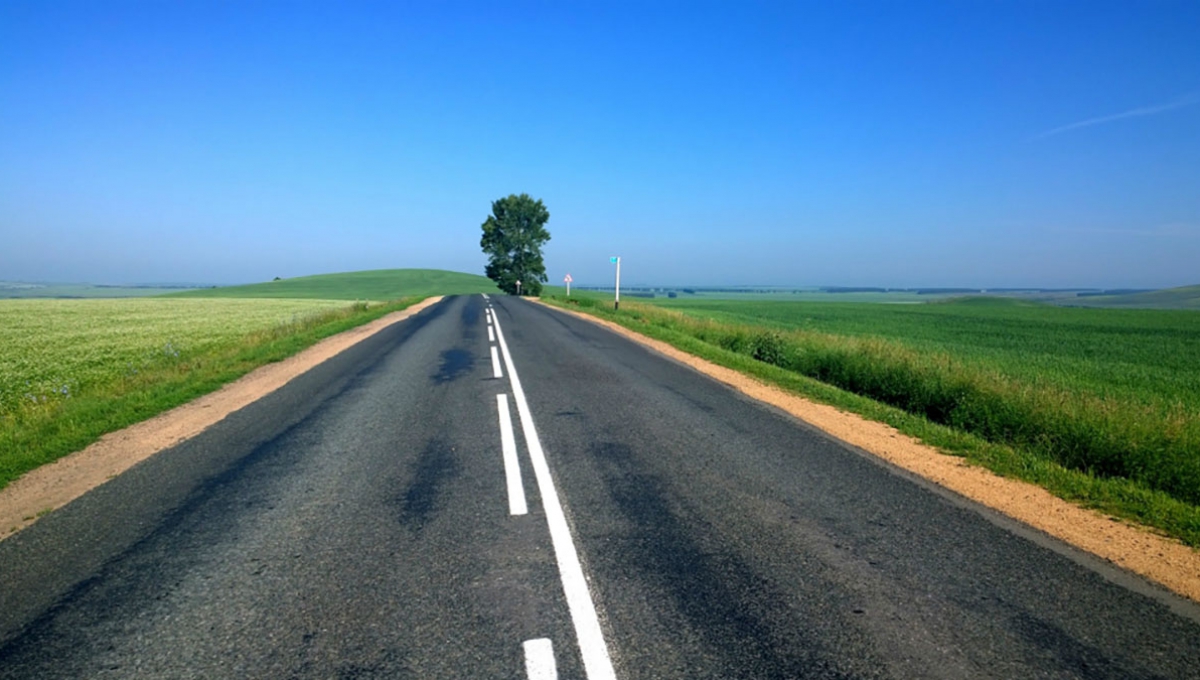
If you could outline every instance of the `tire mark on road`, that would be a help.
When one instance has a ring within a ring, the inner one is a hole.
[[[437,373],[432,376],[433,381],[440,385],[451,382],[473,370],[475,360],[471,353],[461,348],[452,348],[441,353],[441,364]]]
[[[778,592],[735,555],[706,548],[688,529],[688,525],[671,506],[666,483],[658,476],[640,471],[629,446],[610,442],[592,443],[591,452],[600,465],[611,498],[624,517],[635,526],[638,538],[630,542],[634,565],[671,600],[672,607],[702,640],[723,677],[749,677],[770,679],[847,677],[845,673],[831,667],[820,641],[794,626],[771,625],[794,620],[784,605],[787,596]]]
[[[418,534],[431,520],[434,513],[438,508],[440,497],[447,483],[459,475],[462,470],[453,448],[438,438],[429,442],[417,459],[415,463],[411,482],[402,496],[400,522]]]

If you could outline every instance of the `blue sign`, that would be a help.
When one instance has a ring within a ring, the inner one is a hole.
[[[610,257],[610,263],[614,263],[613,264],[617,263],[619,258],[614,256],[615,257]]]

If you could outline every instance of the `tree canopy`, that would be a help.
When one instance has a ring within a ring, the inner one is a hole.
[[[519,295],[540,295],[543,282],[547,281],[541,248],[551,237],[545,226],[550,216],[543,202],[523,193],[502,198],[492,203],[492,212],[482,224],[481,248],[490,256],[485,274],[496,283],[500,289],[511,294],[518,294],[517,281],[521,282]]]

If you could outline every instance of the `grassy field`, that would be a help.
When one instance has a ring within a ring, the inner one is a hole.
[[[1183,404],[1200,413],[1200,315],[1185,311],[1061,308],[1000,298],[969,298],[947,302],[919,305],[882,305],[843,303],[801,304],[753,302],[658,301],[660,305],[699,318],[785,330],[797,330],[855,338],[875,338],[891,341],[928,355],[942,354],[980,369],[986,369],[1035,387],[1047,387],[1140,404]]]
[[[1200,547],[1200,314],[1186,311],[1073,309],[995,298],[968,299],[922,305],[897,305],[687,300],[623,301],[619,315],[592,296],[573,305],[731,366],[759,374],[815,398],[884,420],[947,450],[964,455],[995,470],[1042,484],[1061,496],[1154,526]]]
[[[308,276],[256,284],[193,290],[173,294],[172,297],[231,298],[274,298],[342,300],[389,300],[405,296],[451,295],[499,292],[494,283],[483,276],[440,270],[401,269],[397,270],[379,270]]]
[[[26,403],[43,403],[86,391],[165,362],[170,363],[201,355],[215,347],[237,341],[248,334],[283,326],[349,306],[345,301],[189,299],[140,298],[109,300],[0,300],[0,413],[8,413]]]

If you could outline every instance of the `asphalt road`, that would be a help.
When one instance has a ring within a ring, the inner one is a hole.
[[[1200,615],[1196,606],[911,476],[594,325],[516,299],[450,298],[346,351],[202,434],[147,461],[0,544],[0,678],[536,678],[834,678],[1200,678]]]

